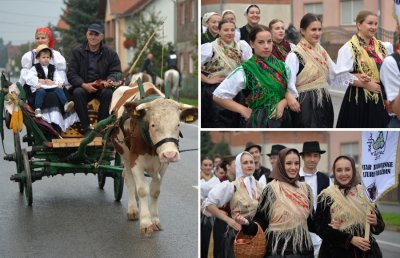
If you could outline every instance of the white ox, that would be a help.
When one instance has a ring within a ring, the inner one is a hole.
[[[135,220],[140,219],[140,232],[150,237],[154,230],[160,230],[162,229],[159,217],[158,208],[158,199],[160,192],[161,181],[169,163],[178,161],[180,157],[178,146],[179,133],[180,127],[180,121],[192,122],[197,119],[197,108],[187,105],[179,103],[173,100],[162,97],[142,104],[138,104],[139,96],[139,91],[138,86],[131,87],[127,86],[120,86],[113,94],[110,111],[117,115],[120,120],[120,126],[115,129],[112,134],[111,140],[116,150],[121,156],[124,162],[124,168],[123,173],[129,193],[128,202],[128,220]],[[145,96],[153,94],[164,96],[152,83],[144,83]],[[145,181],[145,170],[152,178],[150,185]],[[145,140],[141,131],[141,125],[146,133],[149,140]],[[150,194],[150,208],[148,201]],[[139,211],[137,201],[138,200],[140,209]]]

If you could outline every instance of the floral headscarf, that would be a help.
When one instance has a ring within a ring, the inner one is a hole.
[[[35,34],[35,36],[40,33],[42,33],[46,34],[46,35],[49,40],[48,46],[52,49],[54,49],[54,44],[56,40],[57,39],[53,38],[52,33],[50,29],[46,27],[40,27],[42,28],[37,28]]]

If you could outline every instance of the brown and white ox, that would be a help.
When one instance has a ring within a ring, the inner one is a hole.
[[[113,94],[110,111],[117,115],[119,126],[112,133],[111,140],[116,150],[121,156],[124,162],[124,168],[123,173],[129,193],[128,202],[128,220],[135,220],[140,219],[140,232],[150,237],[154,230],[161,230],[158,208],[158,200],[161,182],[169,163],[178,161],[180,157],[178,145],[181,121],[192,122],[197,119],[197,108],[168,99],[152,84],[147,82],[143,84],[146,96],[156,94],[163,97],[138,105],[139,95],[138,86],[120,86]],[[145,171],[151,176],[150,188],[145,179]]]

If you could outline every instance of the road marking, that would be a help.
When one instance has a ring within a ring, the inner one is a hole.
[[[396,244],[391,242],[388,242],[380,240],[376,240],[378,243],[388,245],[395,247],[400,248],[400,244]]]
[[[192,188],[198,189],[198,186],[195,185],[191,187],[194,187]]]

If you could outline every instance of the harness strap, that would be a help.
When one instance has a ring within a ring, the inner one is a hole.
[[[129,98],[134,97],[134,93],[135,95],[138,91],[138,88],[134,88],[125,91],[122,96],[118,101],[113,110],[114,114],[115,113],[119,110],[122,105],[126,103],[126,102]]]
[[[154,145],[155,150],[157,148],[161,145],[167,142],[174,142],[179,148],[179,140],[175,138],[169,137],[170,138],[165,138],[161,140],[155,144]]]

